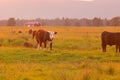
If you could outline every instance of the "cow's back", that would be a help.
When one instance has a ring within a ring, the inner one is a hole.
[[[108,45],[106,44],[111,45],[115,45],[120,44],[120,33],[119,32],[115,33],[111,33],[111,32],[104,31],[101,36],[102,40],[102,44],[104,44]]]
[[[43,30],[38,30],[36,36],[37,34],[36,38],[37,40],[42,41],[46,41],[48,39],[49,35],[49,33],[47,31]]]

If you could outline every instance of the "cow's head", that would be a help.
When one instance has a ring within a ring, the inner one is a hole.
[[[54,35],[58,33],[53,31],[48,31],[49,33],[50,40],[53,40],[54,39]]]

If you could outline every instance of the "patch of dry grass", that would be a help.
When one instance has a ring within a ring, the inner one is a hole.
[[[48,45],[46,51],[43,50],[39,51],[36,50],[36,41],[32,39],[32,35],[29,35],[28,32],[29,29],[33,29],[36,30],[41,29],[40,27],[31,28],[25,27],[0,27],[0,44],[3,44],[0,48],[0,79],[3,80],[119,80],[120,78],[119,76],[120,72],[120,55],[115,53],[115,47],[109,47],[108,45],[107,52],[108,53],[102,53],[101,46],[101,33],[104,31],[119,32],[120,28],[118,27],[46,27],[42,27],[42,30],[43,29],[48,30],[56,31],[58,32],[56,36],[55,37],[53,44],[53,51],[50,51]],[[34,46],[30,48],[26,48],[22,45],[27,41],[34,45]],[[18,31],[22,31],[22,33],[18,33]],[[11,31],[15,31],[14,33]]]

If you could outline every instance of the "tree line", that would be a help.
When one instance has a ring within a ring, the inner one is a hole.
[[[116,16],[118,17],[114,17],[111,19],[106,19],[108,18],[100,19],[102,18],[95,17],[92,19],[84,18],[80,19],[74,18],[75,19],[71,18],[63,18],[65,17],[61,18],[49,19],[44,19],[38,18],[29,20],[27,19],[22,19],[16,18],[18,19],[12,18],[7,19],[9,20],[0,20],[0,26],[25,26],[25,23],[30,22],[40,22],[42,26],[99,26],[97,27],[102,26],[120,26],[120,16]]]

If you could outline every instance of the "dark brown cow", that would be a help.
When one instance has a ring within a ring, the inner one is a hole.
[[[109,45],[111,46],[114,45],[116,46],[116,52],[118,52],[118,49],[120,53],[120,32],[113,33],[105,31],[104,31],[101,36],[102,42],[102,48],[103,52],[106,52],[106,46]]]
[[[35,36],[37,42],[38,48],[38,50],[42,48],[42,43],[44,43],[44,48],[46,48],[46,45],[48,41],[50,45],[50,50],[52,50],[52,40],[54,39],[54,35],[58,32],[47,31],[43,30],[37,30],[39,31],[34,31],[33,34],[33,40]]]
[[[22,31],[18,31],[18,33],[22,33]]]

